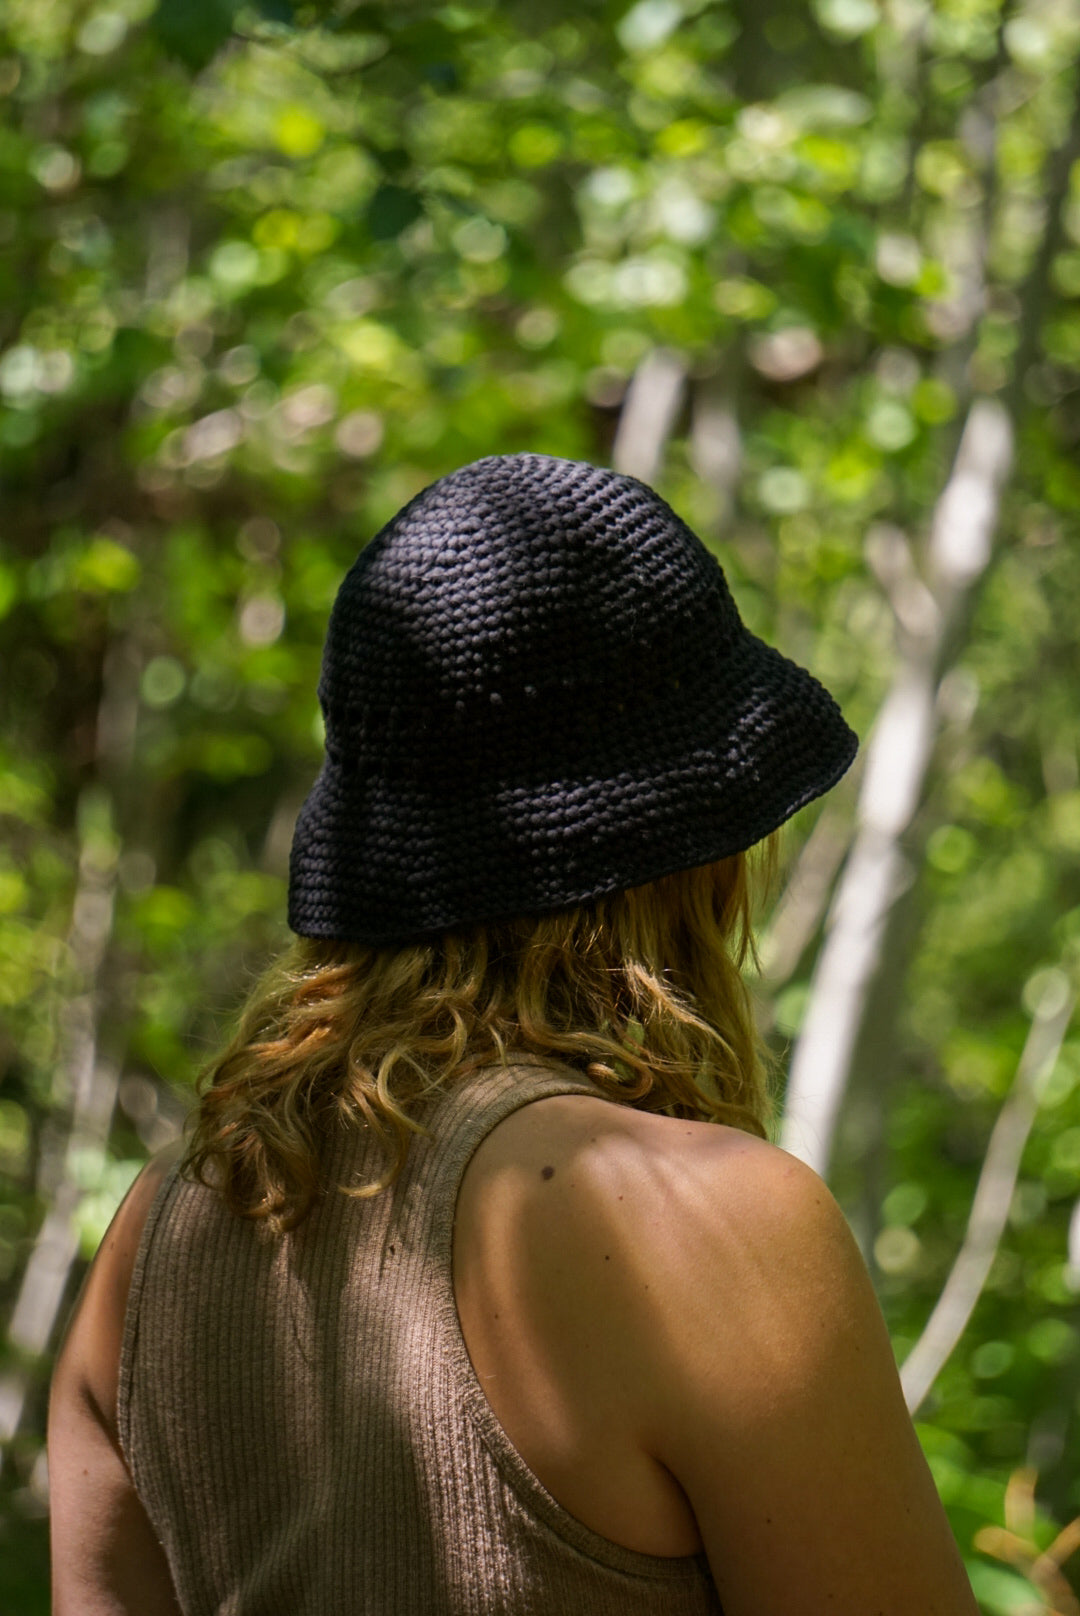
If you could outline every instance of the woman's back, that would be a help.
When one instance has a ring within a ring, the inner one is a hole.
[[[118,1502],[111,1560],[141,1567],[141,1602],[87,1605],[74,1594],[82,1567],[58,1565],[56,1610],[213,1612],[562,1613],[725,1611],[728,1616],[864,1616],[969,1616],[975,1606],[905,1410],[880,1312],[841,1216],[817,1176],[778,1150],[736,1130],[655,1116],[596,1097],[574,1071],[533,1065],[481,1072],[449,1093],[393,1189],[370,1202],[334,1197],[293,1234],[274,1238],[230,1213],[208,1188],[166,1180],[152,1208],[138,1186],[119,1243],[107,1240],[57,1373],[53,1415],[58,1425],[108,1401],[137,1492]],[[64,1439],[54,1482],[59,1510],[74,1496]],[[176,1584],[178,1602],[151,1602],[153,1576]],[[154,1572],[147,1559],[157,1537],[168,1553]]]
[[[752,868],[768,868],[772,832],[844,774],[857,742],[825,688],[745,628],[714,556],[651,489],[602,468],[530,454],[489,458],[451,474],[411,501],[359,555],[334,600],[320,681],[327,755],[297,820],[290,859],[289,920],[299,939],[249,995],[235,1036],[206,1070],[185,1169],[146,1215],[155,1169],[138,1181],[96,1260],[54,1383],[50,1448],[58,1616],[248,1616],[578,1613],[723,1610],[737,1616],[973,1616],[971,1594],[906,1410],[883,1321],[848,1229],[820,1179],[766,1142],[768,1062],[741,967],[751,955]],[[391,1156],[368,1152],[371,1125]]]
[[[277,1236],[230,1213],[212,1190],[171,1175],[148,1218],[131,1286],[118,1400],[119,1437],[139,1495],[165,1548],[183,1611],[251,1616],[270,1610],[329,1616],[364,1611],[496,1612],[697,1613],[719,1608],[704,1557],[660,1558],[668,1544],[653,1530],[654,1554],[634,1549],[606,1536],[556,1502],[504,1433],[469,1360],[456,1313],[451,1275],[453,1212],[461,1176],[478,1143],[509,1111],[547,1094],[596,1092],[573,1071],[523,1067],[480,1072],[441,1098],[428,1117],[434,1136],[413,1145],[406,1169],[388,1192],[361,1202],[331,1192],[295,1231]],[[580,1457],[618,1490],[635,1465],[633,1431],[619,1425],[613,1403],[603,1417],[616,1446]],[[371,1138],[355,1133],[336,1139],[326,1162],[333,1175],[370,1177]],[[541,1331],[518,1341],[525,1362],[537,1362]],[[483,1269],[467,1233],[463,1259],[471,1276]],[[603,1100],[586,1099],[587,1107],[615,1110]]]
[[[524,1461],[565,1508],[596,1531],[634,1550],[666,1557],[700,1552],[702,1540],[685,1494],[668,1470],[651,1455],[643,1432],[641,1368],[629,1359],[630,1342],[619,1318],[638,1300],[648,1306],[649,1231],[641,1225],[644,1208],[662,1191],[662,1152],[705,1130],[708,1125],[672,1121],[598,1098],[570,1095],[545,1099],[515,1112],[487,1135],[467,1167],[457,1205],[454,1240],[454,1291],[462,1332],[487,1400]],[[716,1142],[741,1138],[731,1129],[709,1129]]]
[[[469,1168],[459,1202],[454,1273],[462,1328],[488,1397],[522,1455],[566,1508],[616,1540],[668,1555],[704,1547],[726,1616],[972,1616],[975,1606],[962,1564],[904,1404],[887,1332],[862,1259],[835,1201],[817,1174],[781,1150],[740,1130],[664,1117],[598,1100],[567,1097],[527,1107],[490,1134]]]

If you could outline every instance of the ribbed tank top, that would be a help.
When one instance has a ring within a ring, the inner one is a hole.
[[[431,1136],[413,1139],[404,1170],[390,1189],[366,1201],[329,1193],[296,1230],[280,1236],[230,1213],[217,1193],[171,1170],[154,1200],[137,1253],[125,1320],[118,1407],[121,1445],[141,1500],[167,1555],[183,1616],[654,1616],[701,1616],[721,1609],[705,1555],[665,1558],[632,1551],[599,1535],[563,1509],[528,1468],[494,1415],[471,1364],[457,1317],[451,1274],[453,1219],[464,1167],[489,1131],[520,1106],[551,1095],[600,1092],[569,1067],[517,1065],[483,1070],[438,1095],[420,1114]],[[384,1159],[370,1136],[357,1130],[330,1145],[325,1165],[362,1183],[380,1171]]]

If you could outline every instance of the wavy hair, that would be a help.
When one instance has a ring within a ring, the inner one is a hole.
[[[282,1231],[299,1223],[322,1192],[321,1145],[339,1127],[367,1127],[382,1141],[385,1169],[368,1184],[336,1187],[349,1195],[374,1196],[390,1186],[401,1171],[413,1136],[428,1133],[414,1113],[432,1095],[485,1064],[504,1064],[521,1055],[565,1063],[590,1079],[610,1100],[678,1117],[720,1122],[763,1136],[772,1110],[769,1055],[757,1029],[743,969],[755,956],[751,915],[757,893],[776,874],[776,836],[745,853],[551,914],[472,926],[404,947],[378,948],[351,942],[299,938],[259,979],[243,1007],[235,1035],[198,1076],[199,1102],[185,1158],[185,1172],[220,1191],[233,1211]]]

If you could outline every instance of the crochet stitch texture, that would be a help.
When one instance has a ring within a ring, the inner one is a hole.
[[[318,691],[326,723],[326,759],[297,820],[290,862],[289,925],[301,935],[392,946],[473,922],[553,911],[745,850],[835,783],[852,762],[858,742],[823,685],[744,628],[716,558],[660,497],[637,479],[583,463],[529,453],[485,458],[440,479],[411,500],[362,551],[341,585],[330,619]]]

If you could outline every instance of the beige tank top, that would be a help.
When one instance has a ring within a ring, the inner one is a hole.
[[[367,1201],[329,1194],[298,1229],[281,1237],[231,1214],[214,1191],[170,1173],[160,1188],[142,1234],[125,1319],[118,1408],[121,1445],[140,1497],[165,1549],[184,1616],[593,1616],[701,1616],[721,1609],[705,1556],[654,1557],[613,1544],[564,1510],[526,1466],[495,1417],[473,1370],[459,1325],[450,1276],[454,1211],[465,1166],[487,1133],[514,1110],[543,1096],[599,1092],[570,1068],[530,1065],[486,1069],[435,1098],[422,1115],[432,1137],[413,1140],[405,1168],[391,1190]],[[331,1145],[326,1166],[362,1182],[381,1169],[383,1159],[367,1134],[354,1132]]]

